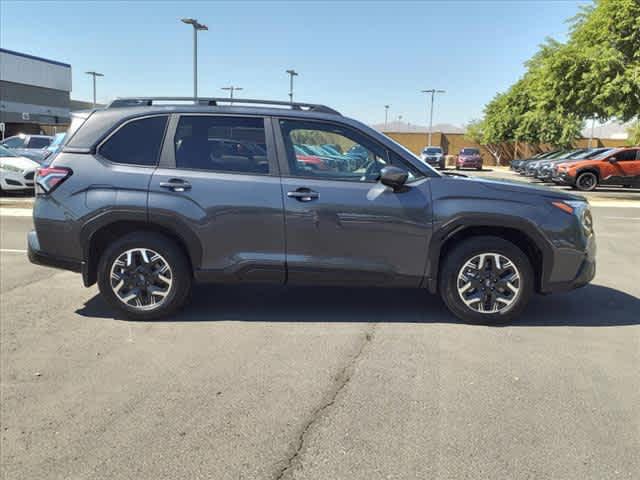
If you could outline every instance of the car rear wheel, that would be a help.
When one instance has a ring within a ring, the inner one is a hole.
[[[445,303],[451,312],[463,321],[480,324],[495,324],[506,323],[517,317],[525,308],[533,291],[534,277],[532,268],[526,255],[514,244],[499,237],[484,236],[471,238],[463,241],[449,252],[443,263],[439,284],[440,293]]]
[[[598,184],[598,178],[596,174],[592,172],[584,172],[579,174],[576,180],[576,188],[582,191],[594,191]]]
[[[126,235],[109,246],[101,257],[98,267],[98,285],[101,293],[110,304],[127,318],[135,320],[151,320],[172,314],[182,306],[188,297],[191,287],[192,276],[188,260],[180,247],[163,235],[145,232]]]

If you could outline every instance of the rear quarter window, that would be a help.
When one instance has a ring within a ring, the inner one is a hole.
[[[167,116],[156,116],[130,121],[122,126],[105,141],[99,148],[98,153],[111,162],[122,164],[149,166],[157,165],[167,122]]]

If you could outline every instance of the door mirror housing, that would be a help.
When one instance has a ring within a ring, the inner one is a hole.
[[[618,161],[618,159],[614,156],[615,157],[610,157],[608,160],[609,163],[617,163]]]
[[[395,191],[400,189],[404,186],[407,181],[408,177],[408,172],[398,167],[392,166],[388,166],[381,169],[380,174],[380,182],[384,185],[391,187]]]

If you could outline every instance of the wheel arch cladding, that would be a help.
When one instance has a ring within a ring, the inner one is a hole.
[[[190,264],[191,271],[198,267],[202,254],[202,248],[199,241],[193,232],[187,229],[183,229],[179,232],[170,226],[138,220],[115,220],[101,224],[86,235],[85,248],[85,267],[83,271],[83,279],[85,286],[93,285],[97,280],[97,268],[102,254],[110,243],[127,234],[139,232],[157,233],[175,242],[183,251]]]
[[[594,166],[590,166],[588,167],[584,167],[580,169],[577,171],[575,176],[576,180],[581,174],[586,173],[591,173],[595,174],[598,180],[598,182],[601,178],[601,174],[599,168]]]
[[[442,260],[452,248],[460,242],[469,238],[483,236],[495,236],[509,241],[522,250],[529,260],[535,276],[535,290],[540,291],[545,280],[551,270],[551,264],[553,260],[553,248],[536,228],[521,219],[499,221],[476,218],[470,219],[460,218],[442,229],[439,235],[434,238],[430,245],[429,256],[428,288],[433,293],[437,292]]]

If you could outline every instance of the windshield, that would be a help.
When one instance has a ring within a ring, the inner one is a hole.
[[[461,155],[475,155],[479,154],[479,150],[478,149],[470,148],[463,148],[460,152]]]
[[[13,136],[15,137],[10,137],[6,139],[1,144],[9,148],[20,148],[24,146],[24,138],[26,137],[20,136]]]
[[[424,154],[431,155],[441,154],[442,153],[442,149],[438,147],[428,147],[430,148],[425,148],[423,151]]]
[[[585,154],[582,158],[589,159],[595,158],[601,155],[610,153],[614,150],[611,148],[604,148],[602,149],[597,149],[589,152]]]
[[[589,157],[591,158],[589,159],[600,160],[604,159],[617,152],[619,150],[613,149],[609,150],[607,150],[593,157]]]
[[[18,155],[16,155],[4,146],[0,145],[0,157],[15,157]]]

